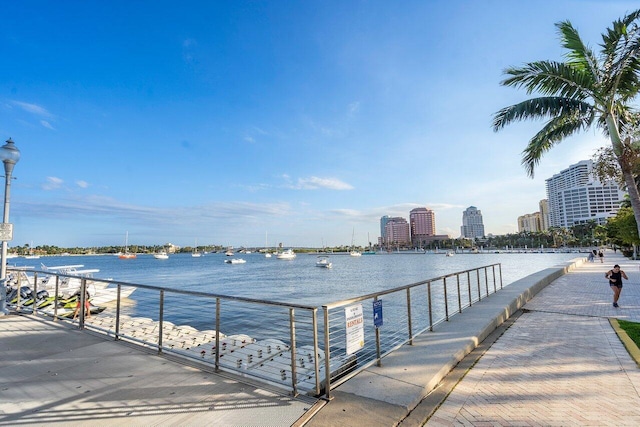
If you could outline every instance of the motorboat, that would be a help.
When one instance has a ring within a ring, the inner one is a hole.
[[[350,256],[357,257],[363,256],[361,255],[363,254],[359,251],[355,250],[351,250],[350,252]]]
[[[228,259],[224,260],[225,263],[230,264],[241,264],[246,263],[246,260],[239,258],[235,259]]]
[[[454,256],[454,252],[453,251],[449,251],[444,254],[448,257]]]
[[[290,260],[297,258],[295,252],[291,249],[287,249],[277,254],[276,257],[277,259]]]
[[[326,256],[320,255],[322,256],[318,256],[318,258],[316,262],[316,267],[327,268],[332,268],[332,262],[330,262],[328,256]]]
[[[165,260],[169,258],[169,256],[166,251],[161,251],[152,255],[155,257],[153,258],[158,259]]]

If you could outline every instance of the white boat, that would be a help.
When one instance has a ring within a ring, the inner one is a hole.
[[[265,258],[271,258],[271,253],[269,253],[268,248],[268,241],[267,236],[268,238],[268,232],[265,232]]]
[[[198,252],[197,245],[197,240],[196,238],[195,245],[194,249],[191,255],[193,257],[201,257],[201,253]]]
[[[228,259],[224,260],[225,263],[232,264],[241,264],[246,263],[246,260],[245,260],[241,258],[236,258],[238,259]]]
[[[446,251],[446,256],[449,257],[454,256],[454,252],[452,251],[448,251],[447,253]]]
[[[169,256],[166,251],[161,251],[152,255],[155,257],[153,258],[158,259],[165,260],[169,258]]]
[[[350,253],[350,256],[356,257],[360,257],[362,254],[360,251],[356,250],[354,246],[354,242],[355,228],[353,230],[352,237],[352,241]]]
[[[317,266],[315,267],[328,268],[332,268],[332,264],[329,260],[328,256],[319,255],[315,265]]]
[[[290,260],[297,258],[295,252],[291,249],[287,249],[277,254],[276,257],[277,259]]]

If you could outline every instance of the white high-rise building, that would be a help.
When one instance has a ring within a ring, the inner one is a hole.
[[[481,238],[485,236],[483,221],[481,211],[473,206],[469,206],[463,213],[461,231],[461,237],[466,238]]]
[[[615,216],[624,197],[624,193],[614,181],[600,182],[593,173],[593,165],[591,160],[584,160],[575,164],[546,180],[546,187],[549,212],[549,226],[566,228],[594,221],[598,224],[604,224],[608,218]]]

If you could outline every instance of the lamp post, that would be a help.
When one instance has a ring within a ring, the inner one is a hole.
[[[10,137],[0,149],[0,159],[3,163],[5,172],[5,183],[4,200],[3,221],[0,228],[0,238],[2,241],[2,246],[0,256],[0,317],[9,313],[6,305],[6,265],[8,241],[13,240],[13,226],[9,223],[10,191],[11,179],[14,166],[20,160],[20,152]]]

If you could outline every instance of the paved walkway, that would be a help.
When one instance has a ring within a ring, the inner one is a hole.
[[[640,322],[640,278],[639,263],[608,255],[605,263],[588,263],[555,281],[525,305],[525,311],[469,372],[428,422],[427,426],[515,426],[640,426],[640,369],[624,347],[608,321],[609,317]],[[612,307],[612,294],[603,272],[612,267],[614,263],[619,263],[630,279],[624,286],[618,309]]]

